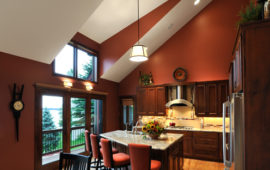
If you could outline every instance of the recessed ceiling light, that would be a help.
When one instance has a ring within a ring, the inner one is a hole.
[[[195,0],[194,3],[194,5],[198,5],[200,1],[201,0]]]

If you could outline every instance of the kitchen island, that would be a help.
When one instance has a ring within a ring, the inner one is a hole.
[[[123,152],[128,153],[128,143],[143,144],[152,146],[151,159],[153,159],[161,161],[162,165],[162,170],[179,170],[183,168],[183,134],[177,134],[167,133],[166,135],[162,135],[159,139],[155,140],[150,139],[148,138],[144,138],[143,135],[135,135],[129,132],[122,131],[120,130],[115,131],[104,133],[99,135],[112,141],[113,145],[120,151]]]

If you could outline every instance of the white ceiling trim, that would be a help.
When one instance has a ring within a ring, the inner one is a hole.
[[[194,1],[190,0],[181,0],[178,4],[161,19],[154,27],[141,38],[140,43],[146,45],[148,49],[149,56],[154,52],[171,37],[186,24],[203,9],[213,0],[204,0],[200,2],[197,6],[194,6]],[[141,63],[137,63],[129,61],[130,53],[129,49],[123,56],[114,63],[112,67],[107,70],[101,77],[101,78],[116,82],[120,82],[137,67]]]
[[[80,29],[79,32],[99,43],[103,42],[137,20],[137,0],[103,0],[103,1],[92,15],[88,19],[85,23]],[[140,0],[140,17],[142,17],[150,12],[168,0]]]
[[[1,0],[0,11],[0,51],[26,58],[45,63],[50,64],[59,52],[71,39],[77,32],[102,1],[102,0],[43,0]]]

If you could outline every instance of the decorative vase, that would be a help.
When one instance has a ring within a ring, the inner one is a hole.
[[[152,139],[158,139],[160,135],[161,134],[148,134],[148,136]]]

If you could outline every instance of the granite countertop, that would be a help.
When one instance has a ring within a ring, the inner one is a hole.
[[[218,132],[222,133],[223,131],[223,127],[221,126],[213,127],[215,126],[208,126],[210,127],[198,128],[186,129],[182,129],[175,127],[168,127],[164,129],[167,130],[172,130],[187,131],[195,131],[210,132]],[[229,132],[229,128],[226,128],[226,132]]]
[[[129,143],[143,144],[152,146],[152,149],[162,150],[166,150],[168,148],[177,141],[183,137],[183,134],[176,134],[168,133],[165,135],[162,134],[159,139],[155,140],[149,139],[150,138],[145,139],[144,140],[143,135],[135,135],[130,133],[126,133],[126,131],[118,130],[116,131],[114,131],[100,134],[100,136],[101,136],[117,143],[119,143],[123,145],[128,146]]]

